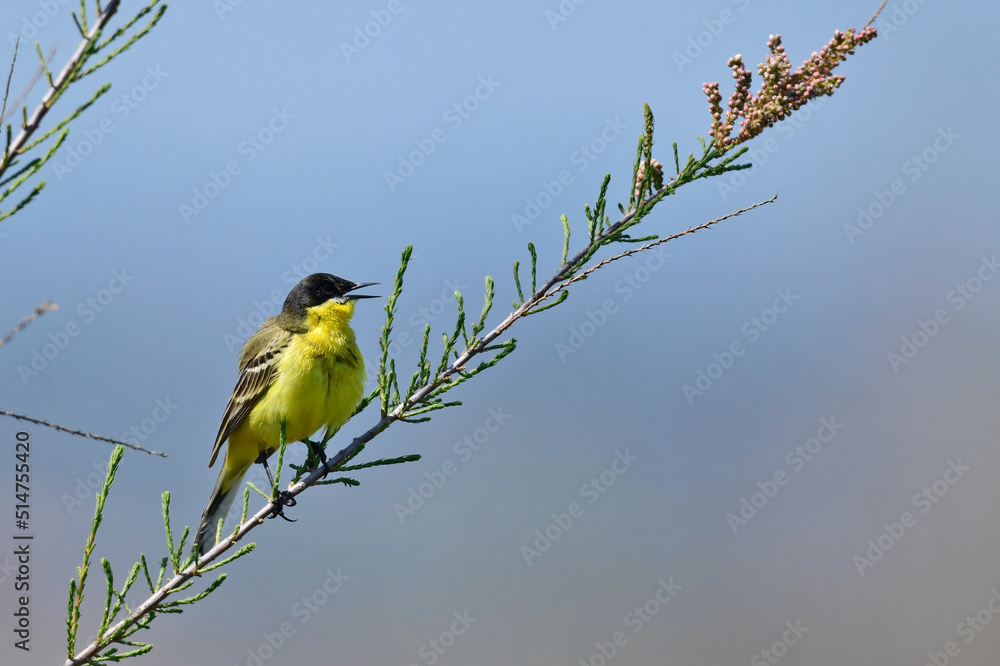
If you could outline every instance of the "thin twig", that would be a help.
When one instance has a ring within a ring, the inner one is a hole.
[[[772,198],[756,203],[723,216],[689,228],[679,233],[664,237],[608,258],[562,283],[548,294],[543,301],[572,284],[585,278],[591,273],[615,261],[649,249],[656,246],[708,228],[720,222],[750,211],[754,209],[774,202],[778,198],[776,193]]]
[[[305,478],[286,489],[284,497],[294,497],[341,467],[356,455],[366,444],[396,421],[400,420],[407,411],[424,401],[455,375],[461,372],[474,357],[487,351],[491,343],[499,337],[515,322],[565,284],[560,285],[567,268],[565,264],[556,274],[470,349],[466,349],[452,364],[378,421],[374,426],[351,441],[349,445],[313,470]],[[200,557],[198,561],[177,574],[142,603],[130,614],[104,633],[100,642],[95,641],[68,660],[65,666],[85,663],[113,642],[113,638],[141,622],[146,615],[156,611],[167,598],[241,540],[252,530],[262,524],[274,510],[275,504],[271,501]],[[769,200],[758,203],[675,235],[657,241],[650,246],[687,235],[776,200],[776,196]],[[631,210],[576,255],[580,258],[596,244],[601,243],[635,215]],[[645,248],[635,248],[620,256],[638,252]]]
[[[15,337],[25,328],[36,319],[46,312],[58,310],[59,306],[51,302],[47,301],[37,307],[9,332],[7,336],[0,340],[0,348],[10,342]]]
[[[60,425],[3,410],[0,410],[0,415],[7,416],[20,420],[26,421],[70,434],[120,445],[152,455],[167,457],[166,453],[144,448],[138,445],[78,430],[74,430]]]
[[[42,76],[45,70],[40,64],[35,73],[18,96],[11,105],[11,111],[7,112],[0,116],[0,122],[5,122],[9,117],[15,113],[17,109],[25,100],[37,82]],[[58,49],[58,45],[54,45],[50,50],[46,56],[46,63],[51,63]]]
[[[31,135],[37,130],[41,122],[49,110],[54,99],[71,80],[81,62],[85,57],[91,45],[92,40],[101,32],[119,7],[120,0],[110,0],[104,10],[97,18],[92,28],[57,77],[53,81],[51,86],[15,139],[11,142],[8,155],[12,161],[26,144]]]
[[[888,0],[883,0],[882,4],[868,22],[866,23],[865,28],[869,27],[877,18],[887,4]]]
[[[10,68],[4,94],[2,108],[0,108],[0,122],[6,118],[6,109],[10,86],[14,70],[19,46],[20,36],[18,36],[15,45]]]

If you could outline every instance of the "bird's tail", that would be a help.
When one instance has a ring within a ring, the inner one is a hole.
[[[195,542],[198,548],[199,556],[205,553],[214,546],[219,520],[224,518],[231,507],[235,497],[242,486],[241,481],[249,467],[249,465],[241,470],[235,470],[238,474],[233,474],[233,470],[229,470],[224,463],[208,504],[203,513],[198,529]]]

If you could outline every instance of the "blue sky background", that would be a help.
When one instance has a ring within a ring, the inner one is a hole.
[[[300,498],[295,524],[273,521],[254,534],[257,552],[232,566],[222,589],[181,616],[161,617],[144,637],[156,645],[148,664],[340,663],[345,664],[598,664],[617,631],[614,664],[768,663],[763,649],[787,664],[923,663],[949,648],[964,666],[994,664],[1000,645],[998,561],[1000,457],[996,449],[1000,283],[990,265],[1000,248],[991,135],[983,117],[999,100],[986,45],[994,42],[998,10],[981,4],[973,15],[944,2],[891,1],[877,38],[837,70],[848,78],[836,95],[754,141],[754,170],[683,188],[643,223],[647,233],[668,234],[778,194],[777,203],[665,247],[669,257],[616,263],[579,285],[565,304],[510,330],[521,343],[512,358],[453,394],[465,403],[420,426],[396,425],[368,447],[373,458],[420,452],[419,463],[362,473],[360,488],[317,488]],[[169,489],[176,524],[196,524],[217,474],[206,466],[221,413],[236,378],[234,337],[311,270],[390,285],[404,245],[414,244],[397,334],[420,335],[423,307],[439,333],[453,322],[455,287],[477,311],[485,274],[497,278],[497,324],[513,296],[510,266],[535,241],[543,275],[555,269],[561,247],[560,213],[567,213],[579,239],[604,174],[610,172],[612,201],[626,200],[644,101],[658,120],[655,154],[666,163],[674,140],[685,155],[709,129],[703,81],[731,81],[726,59],[740,52],[750,66],[765,57],[768,34],[780,33],[795,65],[827,42],[835,29],[864,25],[877,2],[564,3],[565,21],[552,22],[558,2],[391,3],[238,3],[173,3],[159,27],[129,53],[76,87],[52,112],[59,118],[106,80],[113,90],[73,124],[68,142],[43,172],[50,185],[36,202],[0,226],[0,326],[6,331],[44,299],[60,303],[0,352],[0,407],[116,437],[145,426],[150,447],[170,453],[166,460],[127,452],[94,556],[109,558],[121,578],[141,551],[154,560],[164,552],[159,495]],[[63,656],[66,585],[80,559],[107,445],[30,427],[32,447],[32,652],[0,646],[3,663],[56,664]],[[11,88],[18,92],[33,72],[32,39],[66,59],[76,46],[70,3],[11,0],[0,9],[4,62],[14,53],[8,35],[27,30]],[[372,371],[383,314],[377,301],[358,306],[354,327]],[[522,550],[576,501],[579,516],[530,566]],[[400,521],[396,508],[450,460],[456,470],[416,513]],[[531,224],[518,229],[512,220],[566,170],[572,179]],[[435,133],[444,139],[409,176],[390,187],[385,174]],[[0,494],[12,506],[15,422],[4,420]],[[68,328],[77,331],[35,377],[20,371]],[[482,438],[492,409],[506,421],[471,457],[454,449],[463,437]],[[94,630],[102,591],[94,576],[81,634]],[[390,20],[356,53],[343,51],[375,17]],[[721,373],[709,366],[736,341],[746,351]],[[892,548],[861,574],[858,562],[880,538]],[[0,561],[9,566],[13,517],[0,528]],[[684,396],[701,370],[718,376],[702,395]],[[14,580],[3,575],[0,603],[10,625]],[[730,526],[744,499],[763,504],[743,525]],[[819,433],[828,441],[808,460],[794,450]],[[370,410],[344,428],[344,440],[376,422]],[[906,364],[889,363],[914,336],[923,344]],[[862,235],[846,233],[861,208],[874,216]],[[572,355],[557,352],[583,329],[592,334]],[[580,489],[602,475],[615,482],[597,495]],[[214,197],[195,216],[182,214],[205,190]],[[451,642],[456,613],[476,621]],[[654,600],[662,581],[676,590],[666,606]],[[609,301],[612,312],[598,328],[586,324]],[[400,349],[400,367],[413,365],[416,343]],[[480,90],[465,118],[448,112]],[[284,624],[291,629],[275,651],[266,642]],[[779,290],[792,304],[771,320]],[[338,571],[342,585],[331,596],[322,590]],[[749,336],[755,317],[774,322]],[[323,601],[305,616],[302,597]]]

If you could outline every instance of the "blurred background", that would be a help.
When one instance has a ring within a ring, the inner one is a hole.
[[[222,589],[181,616],[162,617],[140,638],[156,645],[146,664],[511,664],[928,663],[995,664],[1000,642],[998,399],[1000,272],[992,134],[976,129],[1000,99],[986,52],[998,25],[997,8],[979,4],[973,16],[946,3],[891,0],[877,25],[881,34],[837,70],[848,78],[835,96],[810,105],[751,144],[754,169],[686,187],[658,207],[639,231],[667,235],[777,194],[778,202],[649,254],[613,264],[574,289],[566,304],[511,328],[519,350],[499,366],[450,395],[465,402],[421,426],[397,424],[367,448],[370,458],[420,453],[418,463],[360,472],[360,488],[322,487],[300,496],[294,524],[274,520],[253,534],[257,552],[231,566]],[[217,475],[206,463],[233,382],[239,346],[301,276],[318,270],[390,287],[404,245],[415,245],[397,320],[398,364],[409,376],[425,321],[439,334],[454,322],[456,288],[478,313],[485,274],[497,278],[496,324],[514,295],[510,265],[536,243],[542,275],[554,271],[561,252],[560,213],[568,214],[578,243],[604,174],[611,172],[610,202],[626,201],[644,101],[656,113],[656,157],[668,165],[673,140],[685,156],[710,127],[702,82],[721,81],[724,99],[731,92],[727,58],[740,52],[755,75],[770,33],[780,33],[794,65],[828,42],[834,30],[865,25],[877,2],[514,2],[490,5],[384,2],[172,3],[159,27],[111,65],[77,85],[50,115],[61,118],[107,80],[114,88],[72,125],[69,139],[42,173],[49,186],[35,202],[0,226],[0,326],[4,333],[45,299],[59,303],[0,352],[0,407],[114,437],[135,438],[169,458],[126,452],[95,549],[123,578],[139,552],[156,561],[165,552],[160,494],[170,490],[174,532],[197,522]],[[3,419],[2,505],[14,506],[15,433],[31,434],[32,652],[15,651],[9,630],[0,650],[3,663],[52,664],[64,659],[66,587],[78,564],[110,446]],[[77,46],[72,2],[9,0],[0,8],[4,70],[23,34],[11,91],[20,91],[36,69],[35,39],[62,65]],[[359,303],[353,325],[374,376],[383,311],[375,300]],[[13,517],[0,528],[0,605],[13,628]],[[81,643],[96,629],[104,586],[95,569],[84,610]],[[343,428],[341,443],[376,423],[371,409]],[[126,0],[117,24],[141,6]]]

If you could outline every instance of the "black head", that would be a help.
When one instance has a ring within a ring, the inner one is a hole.
[[[305,316],[307,309],[327,302],[331,300],[341,303],[367,298],[378,298],[374,295],[352,294],[354,290],[379,283],[357,283],[326,273],[316,273],[308,276],[299,282],[289,293],[283,305],[283,312],[300,316]]]

